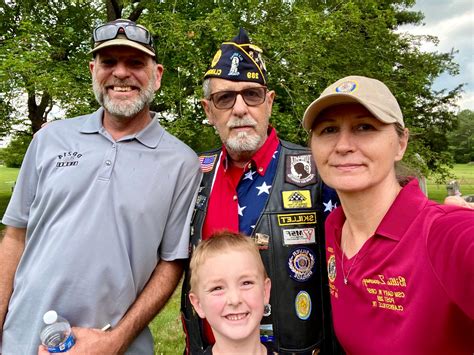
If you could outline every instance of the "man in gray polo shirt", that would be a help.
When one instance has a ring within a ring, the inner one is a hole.
[[[2,328],[1,354],[37,354],[43,313],[53,308],[72,324],[76,342],[70,353],[89,354],[119,353],[153,354],[153,340],[147,325],[165,304],[175,288],[182,274],[181,260],[188,257],[189,227],[195,195],[201,176],[198,158],[190,148],[164,130],[148,106],[159,88],[163,67],[157,63],[152,39],[148,30],[128,20],[117,20],[98,27],[94,31],[94,59],[90,64],[95,95],[102,107],[92,114],[51,123],[35,136],[25,157],[12,198],[2,221],[7,227],[0,249],[0,324]],[[104,332],[100,328],[109,323],[112,331]]]

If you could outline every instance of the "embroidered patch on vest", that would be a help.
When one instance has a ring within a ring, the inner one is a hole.
[[[305,291],[300,291],[297,295],[295,299],[295,307],[296,313],[299,319],[303,320],[307,320],[310,316],[312,308],[312,304],[310,295]]]
[[[262,343],[266,343],[273,342],[274,340],[273,325],[271,324],[260,324],[260,340]]]
[[[203,173],[209,172],[213,170],[214,166],[215,163],[217,158],[217,154],[213,154],[215,155],[207,155],[199,156],[199,160],[201,165],[201,169]]]
[[[281,226],[299,225],[304,224],[315,224],[317,223],[316,216],[316,212],[310,212],[306,213],[283,214],[277,214],[278,221],[278,225]]]
[[[309,244],[316,243],[315,234],[315,228],[296,228],[294,229],[283,229],[283,245],[287,246],[288,245]]]
[[[312,184],[316,183],[316,169],[314,163],[310,154],[304,154],[302,155],[287,155],[285,163],[285,181],[292,184],[302,187]]]
[[[293,191],[282,191],[283,203],[283,207],[286,209],[291,209],[310,208],[312,207],[311,194],[310,190],[297,190]]]
[[[261,233],[255,233],[255,234],[252,238],[257,246],[259,250],[264,250],[268,249],[268,248],[270,237],[269,235]]]
[[[198,195],[196,199],[196,205],[195,203],[196,208],[202,209],[204,206],[207,200],[207,197],[204,195]]]
[[[290,277],[296,281],[300,282],[304,282],[308,280],[313,276],[314,272],[315,260],[315,255],[309,248],[302,247],[292,251],[289,257],[288,261],[288,265],[289,273]]]

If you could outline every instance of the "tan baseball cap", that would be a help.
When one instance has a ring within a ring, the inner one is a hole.
[[[112,46],[126,46],[134,48],[154,57],[156,56],[152,37],[150,32],[143,26],[139,25],[132,21],[124,19],[119,19],[99,26],[94,29],[93,36],[94,47],[88,54],[92,54],[104,48]]]
[[[385,84],[378,80],[361,76],[348,76],[339,80],[332,84],[323,91],[319,98],[312,102],[307,108],[303,117],[303,126],[305,130],[310,131],[315,120],[322,111],[328,107],[346,103],[358,103],[362,105],[379,120],[387,124],[394,123],[398,123],[405,128],[403,115],[396,99]]]

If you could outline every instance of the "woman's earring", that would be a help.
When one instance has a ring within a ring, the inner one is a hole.
[[[268,317],[271,313],[271,305],[267,303],[267,304],[264,305],[264,307],[263,316]]]

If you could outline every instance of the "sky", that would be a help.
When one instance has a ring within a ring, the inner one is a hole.
[[[421,47],[423,51],[449,52],[453,49],[458,51],[454,57],[454,61],[460,65],[460,74],[456,76],[451,76],[447,74],[443,74],[434,82],[434,89],[438,90],[443,88],[450,89],[455,88],[458,84],[465,83],[464,91],[458,103],[461,109],[469,109],[474,111],[474,0],[417,0],[416,4],[411,10],[420,11],[425,15],[423,22],[424,26],[402,26],[399,31],[406,31],[413,34],[420,35],[433,35],[439,38],[439,43],[437,47],[432,44],[426,44]]]

